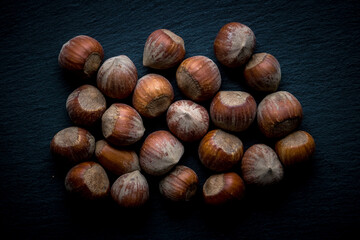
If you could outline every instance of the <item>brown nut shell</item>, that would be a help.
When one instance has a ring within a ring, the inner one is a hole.
[[[239,138],[234,135],[225,132],[219,129],[211,131],[207,133],[201,141],[198,150],[199,158],[202,164],[209,169],[218,172],[226,171],[230,169],[236,165],[241,159],[243,155],[243,143]]]
[[[75,72],[79,74],[84,77],[90,77],[94,76],[99,68],[102,61],[104,57],[104,53],[103,49],[101,45],[98,41],[91,37],[84,35],[80,35],[71,39],[63,45],[60,51],[58,58],[59,65],[63,68],[67,70]]]
[[[300,130],[292,133],[288,135],[284,138],[276,142],[275,147],[276,152],[278,155],[280,160],[285,167],[293,166],[307,161],[311,158],[315,151],[315,142],[313,137],[307,132]]]
[[[179,64],[183,59],[185,55],[185,47],[184,42],[182,38],[171,31],[167,29],[158,29],[150,34],[145,44],[143,55],[143,65],[146,67],[150,67],[156,69],[167,69],[175,66]]]
[[[283,168],[274,150],[268,146],[264,144],[255,144],[245,151],[245,152],[241,162],[241,169],[243,178],[246,183],[258,186],[266,186],[274,184],[279,182],[282,180],[284,173]]]
[[[107,175],[105,171],[100,164],[93,162],[83,162],[76,165],[69,170],[65,178],[65,187],[67,191],[74,194],[86,199],[99,199],[108,196],[110,188],[110,183]]]
[[[136,110],[143,116],[149,118],[154,118],[164,113],[168,108],[172,102],[174,98],[174,92],[171,83],[164,77],[158,74],[148,74],[140,78],[135,88],[132,100],[133,105]]]
[[[165,197],[173,201],[188,201],[196,194],[198,182],[198,178],[196,173],[190,168],[182,165],[178,165],[163,179],[160,181],[159,186],[160,193]]]
[[[300,124],[302,120],[303,114],[302,107],[300,103],[295,96],[288,92],[284,91],[279,91],[268,95],[259,103],[257,111],[257,120],[258,126],[261,131],[266,137],[271,138],[278,138],[283,137],[294,131]]]
[[[212,205],[220,205],[225,204],[232,201],[237,201],[243,199],[245,192],[245,185],[241,177],[237,174],[233,172],[228,172],[230,173],[225,173],[217,174],[210,176],[205,182],[203,186],[203,195],[205,203]]]
[[[110,58],[105,61],[100,68],[97,75],[97,87],[107,96],[111,98],[118,99],[123,99],[129,96],[133,91],[136,85],[138,78],[137,71],[136,67],[129,57],[125,55],[121,55],[114,57]]]
[[[250,58],[255,48],[256,43],[256,39],[254,34],[252,30],[247,26],[243,24],[236,22],[230,22],[232,23],[225,24],[219,31],[215,39],[214,44],[214,52],[216,57],[220,63],[228,67],[234,68],[239,67],[245,64]]]
[[[228,131],[240,132],[248,129],[255,119],[256,115],[256,108],[257,108],[255,99],[248,93],[241,91],[221,91],[216,94],[211,103],[210,108],[210,113],[211,119],[215,126]]]
[[[203,56],[194,56],[184,60],[180,65],[177,70],[176,75],[177,84],[181,92],[187,97],[196,102],[208,100],[212,98],[220,88],[221,84],[221,78],[219,70],[217,66],[210,58]]]

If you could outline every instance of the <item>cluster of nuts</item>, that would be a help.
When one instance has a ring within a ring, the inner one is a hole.
[[[193,56],[185,59],[185,48],[183,38],[168,30],[162,29],[154,31],[146,41],[143,54],[143,65],[155,69],[166,69],[177,66],[176,81],[178,88],[187,99],[173,102],[174,92],[171,83],[164,77],[158,74],[147,74],[139,79],[135,65],[127,56],[122,55],[110,58],[103,62],[104,52],[99,42],[89,36],[77,36],[63,45],[58,58],[61,67],[87,78],[96,77],[96,87],[86,84],[74,90],[67,98],[66,107],[69,117],[75,126],[61,130],[51,140],[51,150],[54,155],[65,160],[73,165],[67,174],[65,180],[65,186],[68,191],[88,199],[99,199],[110,195],[121,207],[141,207],[149,198],[149,188],[146,175],[161,176],[159,183],[159,191],[164,197],[173,201],[188,201],[195,195],[199,182],[197,174],[189,167],[178,164],[185,151],[183,142],[199,142],[198,151],[199,162],[214,173],[205,182],[202,189],[204,202],[217,205],[244,198],[246,185],[265,186],[275,184],[283,179],[284,168],[294,166],[311,158],[315,148],[314,140],[310,134],[298,129],[303,116],[302,105],[291,93],[284,91],[277,91],[281,77],[280,63],[269,53],[254,53],[256,37],[250,28],[240,23],[232,22],[223,26],[214,40],[214,53],[220,64],[230,68],[242,67],[244,80],[252,90],[269,94],[258,105],[251,94],[243,91],[219,91],[222,81],[218,66],[207,56]],[[261,132],[267,137],[276,140],[275,149],[263,144],[255,144],[244,151],[243,143],[235,134],[247,130],[255,120]],[[127,147],[143,138],[145,131],[143,119],[156,118],[166,114],[166,120],[169,131],[161,130],[149,133],[138,152]],[[101,123],[102,139],[95,139],[87,128]],[[132,107],[119,101],[132,96]],[[200,104],[207,100],[211,101],[209,111]],[[117,100],[111,106],[107,106],[106,97]],[[113,174],[117,179],[111,183],[107,174]],[[210,120],[216,128],[209,131]],[[94,154],[97,160],[91,160]]]

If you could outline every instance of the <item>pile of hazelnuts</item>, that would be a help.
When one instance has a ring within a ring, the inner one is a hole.
[[[284,168],[296,166],[310,159],[315,150],[314,138],[308,133],[298,129],[303,117],[302,106],[295,96],[286,91],[277,91],[281,78],[280,64],[275,57],[268,53],[254,53],[256,40],[253,31],[246,25],[232,21],[221,28],[214,41],[214,50],[217,60],[226,67],[243,69],[243,77],[247,85],[253,90],[267,94],[258,105],[252,95],[243,91],[219,91],[222,81],[218,66],[207,56],[193,56],[184,60],[185,52],[184,42],[181,37],[166,29],[159,29],[150,34],[145,44],[143,55],[143,66],[155,69],[167,69],[177,66],[176,81],[178,88],[187,99],[173,102],[174,94],[172,84],[164,77],[158,74],[147,74],[138,79],[137,70],[130,58],[124,55],[112,57],[102,63],[104,56],[103,48],[97,40],[88,36],[76,36],[63,45],[58,58],[59,63],[62,68],[89,78],[96,77],[96,87],[87,83],[74,90],[67,98],[66,107],[69,117],[75,126],[63,129],[54,136],[51,142],[51,150],[54,155],[73,164],[65,177],[65,190],[87,199],[100,199],[110,195],[115,202],[124,207],[141,207],[149,198],[149,186],[145,175],[160,176],[159,191],[164,197],[173,201],[188,201],[195,195],[199,184],[198,176],[191,168],[178,164],[184,153],[184,142],[198,143],[198,160],[213,173],[201,187],[205,203],[216,205],[244,198],[245,185],[270,186],[283,180]],[[276,140],[274,149],[264,144],[254,144],[245,151],[242,141],[234,134],[247,130],[255,120],[262,134],[267,138]],[[160,130],[148,134],[138,152],[128,147],[141,140],[145,132],[143,118],[157,118],[166,115],[168,131]],[[95,139],[88,129],[98,122],[101,126],[102,139]],[[132,96],[132,106],[119,101]],[[107,106],[105,97],[115,99],[116,103]],[[205,101],[211,101],[209,112],[201,103]],[[117,177],[112,183],[109,179],[109,172]],[[210,120],[217,129],[209,131]],[[236,165],[240,166],[238,172],[233,171]],[[98,161],[92,160],[94,153]]]

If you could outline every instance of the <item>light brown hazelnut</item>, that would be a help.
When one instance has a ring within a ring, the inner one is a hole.
[[[120,103],[114,103],[106,110],[102,117],[102,133],[106,140],[115,145],[120,146],[125,146],[133,144],[140,140],[144,134],[145,130],[142,119],[138,112],[135,109],[128,105]]]
[[[216,94],[211,103],[210,108],[210,113],[211,119],[215,126],[228,131],[240,132],[248,129],[255,119],[256,115],[256,102],[254,98],[248,93],[241,91],[221,91]]]
[[[66,103],[66,108],[69,116],[71,120],[75,125],[84,126],[92,126],[99,122],[102,116],[106,109],[106,102],[105,98],[101,92],[95,87],[91,85],[83,85],[72,92],[68,97]]]
[[[209,115],[206,109],[202,106],[190,100],[180,100],[171,104],[167,112],[166,119],[169,130],[177,137],[181,140],[187,142],[196,141],[200,139],[207,133],[209,126]]]
[[[211,131],[207,133],[201,141],[198,150],[199,158],[202,164],[209,169],[217,172],[221,172],[229,170],[237,164],[241,159],[243,155],[243,146],[242,142],[239,138],[234,135],[225,132],[219,129]]]
[[[243,199],[245,192],[245,185],[242,179],[239,175],[234,172],[230,172],[226,173],[216,174],[209,177],[205,182],[203,186],[203,195],[205,203],[212,205],[220,205],[225,204],[229,202],[236,201]]]
[[[85,199],[99,199],[108,196],[110,188],[110,184],[109,179],[105,171],[99,163],[91,162],[83,162],[76,165],[69,170],[65,178],[65,187],[67,191]]]
[[[280,160],[285,167],[293,166],[307,161],[311,158],[315,151],[315,142],[313,137],[307,132],[300,130],[292,133],[288,135],[284,138],[276,142],[275,147],[276,152],[278,155]]]
[[[140,150],[139,158],[141,169],[150,175],[158,176],[164,174],[168,172],[178,163],[184,152],[184,147],[179,140],[170,133],[169,131],[160,130],[152,133],[148,135],[143,144]]]
[[[95,139],[91,133],[85,129],[77,127],[68,127],[56,133],[51,142],[50,147],[51,151],[54,155],[54,156],[64,160],[71,164],[75,164],[80,162],[89,160],[93,155],[95,148]]]
[[[210,58],[203,56],[194,56],[184,60],[180,65],[177,70],[176,74],[176,78],[177,84],[181,92],[187,97],[196,102],[208,100],[212,98],[220,88],[221,84],[221,78],[219,70],[217,66]]]
[[[252,56],[246,65],[244,71],[244,77],[245,81],[249,87],[256,91],[265,92],[275,92],[278,88],[281,78],[281,70],[280,65],[276,58],[272,55],[268,53],[257,53],[252,55]]]
[[[123,149],[118,149],[114,147],[109,144],[104,140],[100,140],[96,142],[95,154],[100,164],[107,170],[116,175],[120,175],[140,169],[139,159],[135,151]]]
[[[171,83],[164,77],[160,75],[156,74],[148,74],[139,79],[134,91],[132,102],[135,109],[143,116],[149,118],[153,118],[159,116],[165,112],[168,108],[172,102],[174,98],[174,92]]]
[[[122,175],[118,177],[111,187],[111,194],[112,198],[119,206],[129,208],[133,208],[142,206],[148,201],[149,197],[149,188],[148,183],[145,177],[141,174],[139,170],[135,170],[135,171],[128,173]]]
[[[160,193],[165,197],[173,201],[188,201],[196,194],[198,182],[198,178],[196,173],[190,168],[182,165],[178,165],[163,179],[160,181],[159,186]]]
[[[266,137],[271,138],[280,138],[285,136],[294,131],[300,124],[302,120],[303,114],[302,107],[300,103],[295,96],[288,92],[284,91],[279,91],[268,95],[259,103],[257,111],[257,120],[258,126],[261,131]]]
[[[274,150],[268,146],[264,144],[255,144],[245,151],[245,152],[241,162],[241,168],[242,174],[244,181],[248,184],[259,186],[266,186],[271,185],[277,183],[281,181],[284,173],[283,168]]]
[[[215,39],[214,44],[214,52],[216,57],[220,63],[228,67],[234,68],[239,67],[245,64],[250,58],[255,48],[256,43],[256,39],[254,34],[252,30],[247,26],[243,24],[236,22],[232,22],[224,25],[219,31]]]
[[[138,78],[137,71],[136,67],[129,57],[123,55],[113,57],[106,60],[101,66],[98,72],[97,77],[97,87],[107,96],[111,98],[118,99],[123,99],[129,96],[133,91],[136,85]]]
[[[143,66],[158,69],[167,69],[175,66],[179,64],[183,59],[185,55],[185,49],[184,42],[182,38],[171,31],[167,29],[158,29],[150,34],[145,44],[143,55]]]
[[[90,77],[94,76],[99,68],[102,61],[104,57],[104,53],[103,49],[101,45],[98,41],[91,37],[84,35],[80,35],[71,39],[63,45],[61,49],[58,57],[58,61],[60,66],[65,69],[76,73],[83,77]]]

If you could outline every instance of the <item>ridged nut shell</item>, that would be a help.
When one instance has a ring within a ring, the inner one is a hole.
[[[143,64],[144,66],[156,69],[167,69],[175,66],[179,64],[183,59],[185,55],[185,48],[183,39],[179,36],[169,30],[165,29],[159,29],[150,34],[145,44],[143,55]]]
[[[111,98],[118,99],[123,99],[129,96],[133,91],[136,85],[138,78],[137,71],[136,67],[129,57],[123,55],[110,58],[105,61],[100,68],[97,75],[97,87],[107,96]]]
[[[216,64],[210,59],[204,56],[194,56],[184,60],[180,65],[177,70],[176,74],[176,78],[177,84],[181,92],[187,97],[196,102],[208,100],[212,98],[220,88],[221,84],[221,76],[218,68]]]

